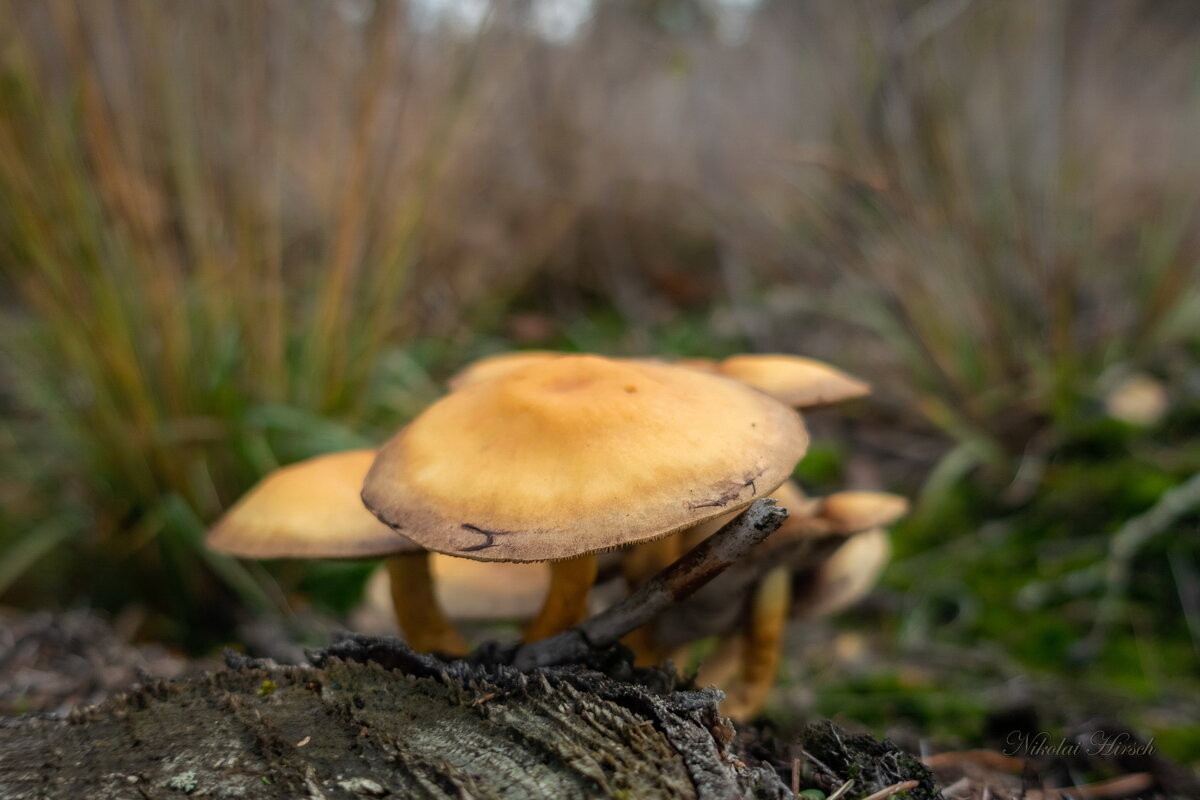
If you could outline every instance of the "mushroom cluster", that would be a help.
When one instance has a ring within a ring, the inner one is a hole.
[[[742,715],[756,709],[775,675],[781,630],[787,617],[828,613],[862,594],[875,578],[862,564],[873,559],[876,574],[888,555],[882,527],[904,511],[902,499],[868,493],[843,493],[822,499],[806,499],[788,479],[807,447],[807,434],[797,409],[862,396],[870,387],[819,362],[787,356],[738,356],[721,362],[602,358],[598,356],[522,352],[477,361],[450,381],[451,392],[424,411],[380,448],[323,456],[272,473],[229,510],[208,535],[210,547],[251,558],[384,558],[395,620],[415,649],[463,654],[468,646],[452,620],[526,618],[525,641],[545,638],[578,623],[587,615],[589,592],[600,576],[599,557],[606,553],[626,591],[631,591],[710,535],[752,501],[771,494],[793,514],[783,528],[708,588],[626,639],[642,662],[656,661],[701,636],[722,635],[724,643],[702,677],[719,677],[731,696],[726,710]]]
[[[540,612],[525,632],[526,641],[542,639],[581,621],[586,614],[588,593],[597,576],[597,553],[663,538],[742,508],[778,487],[791,473],[807,447],[807,434],[798,415],[766,395],[725,377],[659,362],[610,359],[585,355],[532,359],[466,382],[427,409],[382,447],[364,483],[362,499],[381,521],[429,550],[484,561],[551,562],[551,584]]]

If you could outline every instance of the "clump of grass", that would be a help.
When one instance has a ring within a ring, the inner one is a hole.
[[[8,299],[3,331],[5,421],[2,433],[5,531],[0,540],[0,595],[25,574],[15,599],[86,598],[116,606],[134,599],[169,613],[180,628],[218,629],[230,590],[261,610],[280,605],[264,573],[207,551],[200,543],[205,525],[258,476],[282,463],[321,452],[371,444],[436,392],[412,348],[419,306],[410,289],[412,269],[439,248],[439,193],[476,190],[450,171],[464,147],[463,125],[481,110],[473,85],[479,47],[492,46],[484,34],[447,40],[450,57],[420,64],[405,56],[408,31],[394,4],[381,4],[369,20],[344,15],[332,6],[309,5],[281,14],[233,2],[193,5],[16,4],[3,6],[0,45],[0,276]],[[395,77],[424,69],[423,97],[406,97]],[[341,45],[322,57],[304,45],[318,32]]]
[[[824,21],[829,34],[823,41],[839,134],[829,158],[853,169],[818,206],[807,233],[816,243],[802,262],[831,261],[839,273],[826,303],[876,338],[876,367],[901,364],[907,380],[895,384],[927,419],[965,448],[964,464],[987,464],[1012,473],[1030,448],[1047,450],[1046,433],[1086,415],[1112,368],[1166,368],[1165,353],[1200,338],[1200,238],[1200,164],[1189,144],[1200,131],[1200,94],[1191,60],[1196,35],[1167,8],[1132,5],[1120,10],[1052,3],[1015,9],[960,2],[915,6],[901,3],[871,5]],[[1122,75],[1140,74],[1157,89],[1152,94],[1124,88]]]

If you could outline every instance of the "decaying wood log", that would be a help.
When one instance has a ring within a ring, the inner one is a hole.
[[[786,789],[772,769],[749,762],[732,749],[733,731],[718,715],[716,691],[655,691],[644,681],[622,681],[583,667],[556,667],[523,673],[504,665],[443,660],[411,651],[399,640],[353,636],[312,656],[308,666],[283,666],[234,657],[227,669],[188,680],[152,683],[61,719],[30,717],[0,720],[0,798],[165,798],[182,797],[323,798],[561,798],[582,797],[675,798],[787,797]]]
[[[284,666],[235,658],[226,671],[172,683],[158,682],[71,714],[65,721],[31,717],[0,722],[0,796],[7,798],[138,798],[174,796],[324,798],[362,795],[425,798],[627,797],[632,798],[786,797],[786,789],[770,767],[748,766],[731,748],[733,728],[717,714],[717,691],[671,691],[674,675],[653,670],[638,676],[611,646],[623,635],[703,585],[779,527],[787,512],[761,499],[628,599],[564,634],[520,648],[478,653],[472,661],[448,661],[415,653],[399,640],[354,636],[312,657],[310,666]],[[607,674],[584,666],[612,666]]]

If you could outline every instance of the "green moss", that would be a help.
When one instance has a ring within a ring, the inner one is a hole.
[[[810,446],[804,457],[797,466],[794,475],[807,489],[816,493],[835,491],[843,485],[845,455],[837,444],[814,442]]]

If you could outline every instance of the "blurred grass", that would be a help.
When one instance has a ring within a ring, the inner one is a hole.
[[[268,469],[317,453],[374,443],[439,394],[442,379],[468,359],[517,345],[635,354],[718,356],[744,349],[793,351],[828,359],[873,381],[876,398],[814,421],[821,436],[797,473],[813,491],[831,491],[864,474],[919,499],[912,519],[896,531],[897,561],[887,581],[898,606],[882,625],[902,644],[992,641],[1030,669],[1080,672],[1140,697],[1195,688],[1194,510],[1139,552],[1118,621],[1098,652],[1080,652],[1104,588],[1070,576],[1103,570],[1112,533],[1200,468],[1200,153],[1192,145],[1200,131],[1200,19],[1188,3],[1153,0],[1002,5],[958,0],[731,4],[686,0],[603,3],[573,39],[537,36],[518,4],[496,2],[478,25],[410,13],[405,3],[0,2],[0,596],[30,606],[88,601],[114,610],[135,603],[158,610],[158,634],[195,644],[228,631],[234,608],[285,609],[297,587],[339,610],[355,599],[360,565],[265,568],[212,555],[198,544],[205,526]],[[1125,377],[1142,372],[1159,383],[1169,404],[1166,417],[1141,427],[1114,420],[1104,404]],[[978,720],[971,698],[940,697],[931,711],[898,701],[894,714]],[[863,680],[886,695],[903,691],[887,675]]]
[[[232,3],[203,9],[150,3],[126,7],[58,4],[7,6],[7,16],[42,32],[39,39],[11,35],[4,41],[0,99],[0,266],[17,305],[4,320],[4,352],[15,414],[6,422],[5,481],[16,480],[14,504],[30,503],[48,518],[35,538],[13,519],[1,558],[7,585],[38,557],[69,538],[76,546],[42,590],[66,598],[93,593],[116,604],[136,599],[170,613],[182,630],[222,626],[221,615],[205,624],[214,597],[230,590],[262,612],[278,604],[263,590],[263,575],[200,546],[205,526],[258,475],[297,458],[372,442],[352,427],[394,426],[426,399],[410,380],[398,391],[392,371],[422,369],[396,348],[403,346],[409,263],[416,255],[425,199],[450,153],[440,140],[423,147],[423,159],[388,189],[386,206],[370,184],[395,167],[379,144],[387,123],[380,111],[398,44],[393,33],[394,6],[381,7],[375,27],[361,33],[362,57],[344,65],[346,129],[324,157],[336,172],[316,201],[329,216],[299,231],[289,227],[299,210],[285,183],[305,178],[270,112],[254,95],[273,67],[255,44],[269,33],[262,9]],[[204,40],[227,22],[235,33],[222,44],[227,64],[212,64]],[[468,104],[452,97],[430,135],[449,134]],[[241,113],[208,119],[212,95],[244,106]],[[271,36],[300,36],[322,16],[313,8],[305,20]],[[125,62],[105,58],[114,36],[133,46]],[[454,64],[465,81],[472,67],[469,52]],[[130,83],[105,83],[121,67]],[[69,64],[68,81],[54,67]]]

